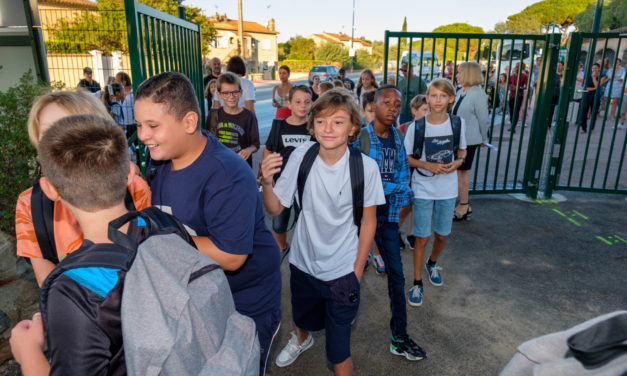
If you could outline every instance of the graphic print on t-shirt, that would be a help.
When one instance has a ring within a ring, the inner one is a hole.
[[[281,134],[283,144],[285,148],[289,147],[296,148],[305,142],[311,140],[311,136],[307,134],[308,135],[288,134],[283,134],[282,136]]]
[[[236,124],[231,122],[219,122],[216,136],[220,142],[230,149],[238,153],[242,148],[240,144],[239,139],[244,136],[245,132],[243,128]]]
[[[453,135],[445,135],[447,136],[425,137],[424,146],[426,161],[429,162],[443,164],[447,164],[453,162],[454,153],[453,152]]]
[[[383,182],[391,182],[394,177],[395,168],[396,150],[395,140],[391,130],[387,138],[378,137],[380,142],[382,143],[382,155],[380,168],[381,178]]]

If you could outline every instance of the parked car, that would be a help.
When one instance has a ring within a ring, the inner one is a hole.
[[[312,67],[309,73],[308,80],[310,85],[312,84],[314,76],[319,76],[321,82],[326,81],[330,81],[337,77],[339,73],[339,69],[335,66],[331,65],[318,65]]]
[[[433,79],[440,78],[441,76],[441,66],[437,54],[433,54],[429,51],[423,51],[422,56],[420,51],[412,51],[411,65],[412,65],[415,76],[419,76],[422,64],[422,77],[424,81],[428,83]],[[401,58],[401,64],[408,62],[408,57],[409,51],[404,51]],[[432,66],[433,68],[433,72],[431,72]]]

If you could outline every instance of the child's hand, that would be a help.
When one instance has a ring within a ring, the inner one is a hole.
[[[439,174],[446,173],[450,172],[450,168],[449,164],[444,164],[429,162],[427,169],[431,172],[435,174]]]
[[[263,182],[264,185],[271,184],[273,180],[273,176],[280,171],[282,164],[282,156],[277,153],[271,153],[264,158],[261,164],[261,170]]]
[[[23,320],[16,325],[12,330],[10,340],[10,345],[13,356],[18,363],[22,364],[32,358],[35,354],[43,352],[44,338],[44,332],[43,321],[40,313],[36,313],[31,320]]]
[[[240,155],[245,161],[246,159],[247,161],[251,154],[250,153],[247,149],[243,149],[239,151],[238,153],[239,157]]]

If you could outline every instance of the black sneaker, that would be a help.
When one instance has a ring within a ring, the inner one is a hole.
[[[409,235],[405,237],[405,242],[408,248],[412,249],[413,251],[415,244],[415,236],[413,235]]]
[[[395,355],[405,356],[409,360],[413,361],[422,359],[426,357],[426,352],[410,338],[408,334],[404,334],[396,337],[392,336],[391,341],[390,348],[390,352]]]

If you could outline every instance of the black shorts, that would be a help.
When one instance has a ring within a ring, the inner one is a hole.
[[[481,144],[477,144],[475,145],[468,145],[466,149],[466,155],[465,160],[462,164],[458,169],[459,170],[466,171],[471,169],[476,150],[480,145]]]
[[[326,354],[329,361],[334,364],[338,364],[350,357],[350,345],[351,323],[355,318],[358,310],[360,300],[359,283],[353,271],[346,275],[330,281],[321,281],[290,264],[291,275],[290,279],[292,312],[294,322],[297,327],[309,331],[317,331],[325,329],[326,341]]]

